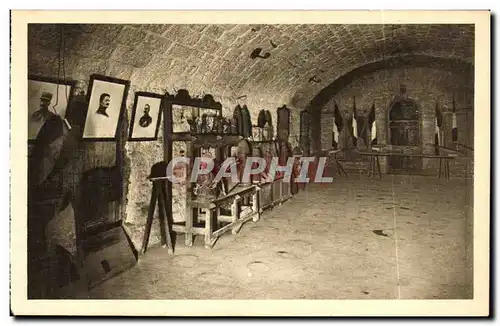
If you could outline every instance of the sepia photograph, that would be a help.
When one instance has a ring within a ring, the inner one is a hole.
[[[57,115],[64,119],[68,104],[75,82],[73,81],[62,80],[57,78],[46,78],[35,76],[30,76],[28,79],[28,140],[32,141],[36,139],[39,132],[44,123],[52,117]]]
[[[135,95],[135,100],[131,118],[129,140],[132,141],[152,141],[157,139],[162,116],[161,105],[163,95],[144,92],[137,92]]]
[[[129,82],[115,78],[104,76],[93,75],[90,78],[88,109],[87,115],[83,132],[83,139],[101,140],[105,139],[113,141],[118,133],[119,125],[127,96]]]
[[[51,142],[36,143],[32,153],[47,153],[55,163],[43,175],[24,165],[12,166],[16,194],[11,225],[11,251],[24,253],[12,261],[12,312],[17,315],[40,315],[245,316],[485,316],[489,314],[490,164],[490,11],[227,11],[113,12],[115,22],[109,22],[109,12],[12,12],[12,52],[28,53],[25,59],[13,57],[13,69],[28,69],[29,76],[46,77],[26,81],[13,71],[13,114],[24,113],[15,103],[28,103],[28,140],[23,133],[11,139],[21,149],[36,135],[32,119],[40,126],[49,114],[63,115],[68,106],[72,131],[55,136],[62,145],[55,149]],[[66,77],[77,81],[78,88],[70,92],[71,83],[46,82],[64,64]],[[36,186],[24,182],[26,173],[40,182]],[[230,168],[235,168],[236,180],[232,180]]]

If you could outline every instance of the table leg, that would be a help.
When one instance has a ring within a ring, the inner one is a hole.
[[[236,195],[231,206],[231,209],[232,223],[236,222],[239,218],[239,201],[241,197],[238,195]]]
[[[438,183],[440,181],[442,165],[442,158],[439,158],[439,162],[438,177],[437,176]]]
[[[379,178],[380,179],[382,179],[380,164],[379,160],[379,156],[376,156],[376,165]]]
[[[444,177],[447,181],[448,179],[448,160],[446,159],[444,159]]]
[[[449,159],[445,159],[446,169],[446,177],[449,181],[451,179],[450,172]]]
[[[340,176],[345,173],[340,163],[337,158],[334,158],[337,171],[338,175]]]
[[[213,210],[211,209],[205,209],[205,237],[204,247],[208,249],[212,247],[212,233],[213,229],[212,226]]]
[[[162,243],[166,245],[169,254],[173,254],[173,249],[170,225],[168,221],[166,208],[165,197],[166,199],[165,192],[160,189],[159,194],[159,205],[160,211],[159,213],[161,233]]]
[[[193,208],[189,207],[187,211],[186,219],[185,224],[185,245],[188,246],[192,246],[193,242],[193,235],[192,231],[193,223]]]
[[[141,253],[145,253],[146,252],[150,236],[153,221],[154,217],[154,213],[158,195],[158,188],[155,182],[153,182],[153,187],[150,202],[147,219],[147,221],[144,233],[142,245],[141,249]]]
[[[253,219],[254,222],[257,222],[260,218],[260,189],[258,188],[252,196],[253,196],[252,203],[253,212],[256,212],[256,214],[254,218]]]
[[[342,173],[343,174],[347,177],[348,175],[347,173],[340,162],[337,159],[336,162],[338,168]]]
[[[160,199],[161,195],[160,193],[157,199],[158,201],[159,213],[160,231],[161,241],[161,245],[164,246],[166,245],[166,236],[165,225],[165,221],[162,215],[163,215],[163,211],[164,209],[162,200]]]
[[[258,193],[259,207],[259,218],[260,216],[260,215],[263,211],[260,204],[263,202],[262,198],[263,194],[262,196],[263,193],[259,191]]]
[[[280,207],[282,205],[283,197],[283,180],[282,178],[279,182],[279,203]]]
[[[374,169],[374,157],[372,156],[370,156],[370,166],[369,170],[368,177],[372,177]]]
[[[216,228],[219,228],[221,224],[219,221],[219,217],[221,214],[220,206],[217,206],[216,208],[215,215],[216,213],[215,218],[215,222],[216,224],[215,223]]]

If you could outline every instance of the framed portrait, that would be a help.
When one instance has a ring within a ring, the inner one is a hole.
[[[136,92],[135,95],[134,105],[131,118],[129,136],[129,141],[146,141],[157,140],[161,119],[162,103],[163,95],[145,92]]]
[[[33,76],[28,76],[28,142],[33,142],[36,138],[42,126],[47,119],[54,115],[58,115],[62,118],[65,118],[67,108],[71,98],[72,90],[77,81],[53,78]]]
[[[123,119],[123,113],[125,108],[128,91],[130,85],[130,81],[99,75],[91,75],[88,92],[88,102],[89,104],[83,134],[83,140],[106,141],[113,141],[116,139],[120,125]]]

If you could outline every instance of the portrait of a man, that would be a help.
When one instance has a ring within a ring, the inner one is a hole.
[[[120,118],[123,112],[125,106],[125,102],[128,90],[128,81],[97,75],[92,75],[89,87],[89,105],[83,133],[83,139],[106,140],[115,140],[119,127]]]
[[[45,121],[47,120],[55,114],[50,111],[49,108],[53,95],[49,92],[43,92],[40,98],[40,108],[33,113],[31,117],[32,120],[37,121]]]
[[[74,85],[74,81],[67,81],[38,77],[30,77],[28,81],[28,114],[27,118],[28,126],[28,141],[33,141],[37,136],[41,128],[46,121],[57,115],[63,118],[65,117],[69,99]]]
[[[150,109],[149,103],[144,106],[144,113],[140,120],[139,119],[139,124],[141,127],[146,128],[150,125],[152,121],[152,117],[149,115]]]
[[[163,95],[145,92],[136,92],[135,97],[135,101],[132,113],[129,136],[129,140],[134,141],[144,141],[155,140],[157,139],[161,116],[161,106]]]
[[[111,102],[111,98],[109,94],[105,93],[102,93],[99,99],[99,107],[96,113],[104,116],[109,117],[109,116],[106,111],[108,108]]]

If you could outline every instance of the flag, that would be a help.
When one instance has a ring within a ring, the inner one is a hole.
[[[334,118],[335,124],[339,132],[342,131],[344,126],[343,121],[343,117],[336,102],[335,101]]]
[[[373,103],[370,113],[368,117],[368,123],[370,127],[371,138],[370,139],[370,143],[372,146],[376,144],[377,144],[377,131],[375,115],[375,103]]]
[[[333,148],[337,148],[338,143],[339,139],[339,132],[337,127],[335,123],[335,119],[334,117],[333,124],[333,131],[332,146]]]
[[[343,125],[342,117],[339,110],[337,103],[335,102],[333,126],[333,148],[337,149],[339,142],[339,134],[342,129]]]
[[[458,135],[457,122],[456,111],[455,100],[453,97],[452,118],[452,140],[455,144],[458,140]]]
[[[353,115],[352,119],[353,137],[353,142],[354,146],[357,146],[357,139],[358,135],[357,130],[357,121],[356,106],[355,97],[353,97]]]

